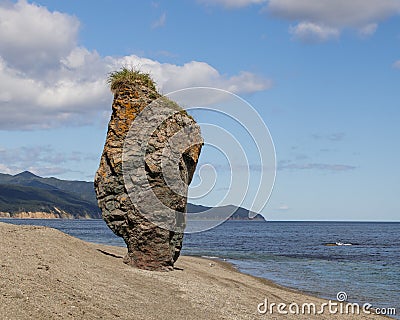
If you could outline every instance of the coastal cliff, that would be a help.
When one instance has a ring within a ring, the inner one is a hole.
[[[59,210],[58,208],[54,207],[54,211],[46,212],[41,211],[33,212],[25,212],[23,211],[10,213],[12,212],[0,212],[0,218],[9,218],[30,219],[74,219],[76,218],[72,215],[64,211]]]

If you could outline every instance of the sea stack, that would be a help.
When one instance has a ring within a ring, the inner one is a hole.
[[[181,251],[186,218],[187,189],[193,177],[203,143],[199,127],[191,116],[175,103],[159,94],[153,81],[149,75],[130,69],[125,68],[110,74],[109,81],[114,96],[111,118],[108,127],[107,136],[99,167],[95,179],[95,189],[99,206],[102,211],[102,217],[113,232],[124,239],[129,251],[124,259],[125,263],[138,268],[150,270],[165,271],[171,270]]]

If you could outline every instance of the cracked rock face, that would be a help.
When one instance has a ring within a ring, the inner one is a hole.
[[[150,270],[171,270],[180,253],[182,246],[187,198],[187,188],[190,183],[196,167],[203,143],[199,127],[189,115],[175,104],[160,96],[154,88],[137,80],[115,90],[111,119],[109,123],[106,141],[99,168],[95,178],[95,190],[103,218],[114,233],[124,239],[128,249],[124,262],[138,268]]]

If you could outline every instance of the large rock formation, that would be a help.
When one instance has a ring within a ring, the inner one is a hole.
[[[95,189],[103,218],[114,233],[123,238],[129,250],[123,262],[136,267],[151,270],[171,270],[180,253],[185,225],[186,193],[196,167],[203,142],[198,125],[185,111],[169,100],[160,96],[150,78],[146,75],[129,70],[124,69],[111,75],[111,87],[114,92],[114,98],[106,141],[99,168],[95,178]]]

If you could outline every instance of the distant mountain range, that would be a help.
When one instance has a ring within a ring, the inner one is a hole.
[[[264,217],[261,215],[248,210],[244,208],[231,205],[227,206],[213,207],[208,207],[200,205],[195,205],[188,202],[187,207],[188,219],[193,220],[225,220],[226,214],[229,213],[234,213],[230,216],[229,220],[248,220],[265,221]]]
[[[5,216],[27,218],[45,217],[78,219],[87,218],[101,218],[101,213],[98,207],[93,187],[93,183],[80,181],[67,181],[54,178],[43,178],[35,175],[27,171],[14,175],[0,174],[0,208],[1,216]]]
[[[93,182],[60,180],[56,178],[43,178],[27,171],[14,175],[0,174],[0,217],[33,218],[58,218],[81,219],[97,219],[101,218],[101,212],[98,207]],[[188,203],[187,209],[188,213],[188,218],[192,220],[205,219],[220,219],[224,217],[226,212],[234,212],[229,220],[265,220],[262,216],[240,207],[230,206],[225,206],[212,208]],[[206,215],[201,213],[207,211]],[[249,214],[254,218],[250,219]]]

